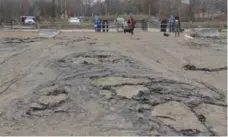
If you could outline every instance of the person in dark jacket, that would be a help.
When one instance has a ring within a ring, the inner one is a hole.
[[[133,17],[134,16],[130,16],[130,25],[131,29],[133,29],[134,30],[136,23]]]
[[[136,22],[135,21],[133,17],[134,16],[130,16],[130,17],[127,23],[128,24],[128,28],[124,28],[124,33],[131,33],[133,35],[134,34],[134,30]]]
[[[175,38],[178,34],[179,37],[180,33],[181,23],[179,17],[176,17],[175,19],[174,26]]]
[[[3,18],[1,18],[0,23],[0,25],[3,29],[4,22]]]
[[[128,23],[129,29],[134,29],[135,27],[136,22],[135,21],[133,17],[134,16],[130,16],[129,21],[128,19]]]

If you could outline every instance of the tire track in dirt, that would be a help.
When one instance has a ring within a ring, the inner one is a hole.
[[[38,135],[47,133],[51,135],[57,134],[94,135],[108,134],[109,135],[118,135],[118,131],[125,135],[186,135],[190,136],[211,135],[224,135],[223,129],[216,133],[216,121],[211,122],[211,116],[200,109],[201,105],[206,104],[208,110],[215,109],[210,111],[212,116],[216,113],[220,114],[217,119],[224,119],[219,128],[225,128],[224,123],[225,119],[223,109],[227,108],[223,93],[215,88],[210,90],[198,82],[200,86],[188,81],[184,81],[172,80],[158,70],[153,69],[154,65],[149,64],[156,61],[151,61],[148,57],[133,52],[125,53],[113,48],[106,50],[102,50],[97,43],[91,47],[91,45],[80,45],[88,51],[79,52],[80,44],[71,43],[66,47],[77,48],[76,52],[63,57],[57,54],[58,59],[51,57],[47,57],[49,61],[40,62],[40,58],[35,60],[38,62],[29,67],[36,68],[47,67],[57,74],[53,81],[42,83],[24,96],[21,96],[12,101],[9,106],[7,113],[2,115],[2,119],[12,119],[21,122],[26,121],[25,125],[20,127],[20,131],[12,129],[14,134],[22,132],[29,134],[33,134],[35,130]],[[60,50],[61,48],[52,47],[52,51]],[[30,76],[33,76],[34,70]],[[207,120],[210,122],[208,126]],[[17,129],[17,126],[12,127]],[[38,122],[41,120],[45,122]]]
[[[52,51],[48,52],[42,52],[49,49],[51,48],[49,47],[54,47],[54,44],[50,44],[47,46],[43,43],[48,43],[48,41],[43,41],[42,44],[44,44],[44,45],[40,46],[40,42],[34,44],[30,44],[29,49],[24,50],[28,52],[21,52],[23,53],[17,55],[16,58],[12,58],[6,62],[4,62],[8,64],[2,65],[1,66],[3,71],[2,73],[8,73],[5,77],[1,77],[2,84],[0,88],[2,97],[1,102],[4,101],[5,105],[2,106],[3,108],[0,108],[0,110],[2,109],[4,110],[4,106],[7,107],[7,104],[13,99],[17,96],[19,97],[17,92],[23,92],[19,95],[22,96],[26,94],[26,92],[29,92],[29,88],[36,86],[37,82],[35,83],[28,77],[35,77],[33,73],[40,71],[40,67],[42,72],[43,68],[43,65],[48,62],[47,61],[51,55],[55,52],[56,48],[53,48]],[[16,63],[17,65],[17,60],[20,60],[20,58],[26,58],[24,57],[28,56],[25,60],[12,71],[9,74],[8,71],[10,70],[4,69],[2,68],[6,67],[5,68],[12,66]],[[24,88],[23,86],[27,85],[28,82],[30,83],[32,82],[33,84],[27,86],[31,86],[28,88],[22,89]],[[2,81],[6,78],[5,82]],[[32,58],[31,55],[35,55]],[[23,45],[23,44],[24,43],[20,44]],[[45,46],[44,48],[42,47]],[[27,80],[30,79],[29,81]]]
[[[24,50],[22,52],[16,53],[12,55],[9,57],[8,57],[1,62],[0,61],[0,65],[2,65],[11,59],[16,57],[30,50],[28,49]]]
[[[134,64],[132,69],[140,70],[143,75],[144,72],[148,73],[148,69],[136,66],[142,66],[139,62],[129,57],[123,56],[111,51],[93,51],[84,52],[70,55],[54,61],[48,65],[57,72],[63,75],[65,74],[69,75],[46,85],[42,85],[36,89],[32,93],[27,96],[17,100],[11,104],[10,116],[15,119],[28,118],[51,117],[58,118],[54,116],[60,111],[62,115],[66,114],[83,115],[78,120],[82,123],[91,123],[89,127],[93,127],[96,125],[98,127],[99,131],[108,132],[108,130],[119,130],[140,135],[153,135],[149,133],[151,128],[161,135],[213,135],[211,130],[206,125],[201,125],[199,121],[195,124],[201,128],[197,129],[192,129],[192,125],[190,123],[189,127],[179,129],[176,125],[175,122],[181,122],[181,120],[164,115],[157,115],[154,120],[158,120],[160,126],[158,127],[146,120],[151,118],[151,116],[147,114],[160,106],[173,102],[177,102],[183,106],[194,120],[198,119],[198,115],[196,115],[188,108],[194,108],[203,103],[223,106],[219,104],[225,104],[223,98],[215,92],[195,86],[191,84],[166,79],[161,77],[141,76],[134,72],[134,76],[130,76],[131,72],[125,72],[124,75],[121,71],[128,68],[130,64]],[[135,94],[131,97],[122,95],[120,88],[133,87],[135,86],[141,86],[147,88],[142,90],[139,89],[137,94]],[[175,121],[174,124],[166,125],[159,120],[165,121],[171,119]],[[101,92],[99,92],[104,90],[109,91],[114,94],[106,93],[101,99]],[[91,59],[91,58],[100,60],[97,62]],[[151,74],[158,74],[156,73],[151,70]],[[56,98],[54,102],[50,98]],[[78,119],[71,117],[67,117],[70,119]],[[116,63],[112,63],[114,59]],[[115,66],[119,66],[117,70]],[[112,113],[116,114],[114,117]],[[106,125],[104,126],[98,126],[99,125]]]

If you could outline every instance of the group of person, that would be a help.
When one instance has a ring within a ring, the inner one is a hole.
[[[169,20],[169,28],[170,32],[175,32],[175,36],[179,36],[181,31],[181,22],[179,17],[178,16],[174,17],[171,13],[171,16]],[[132,16],[130,16],[127,23],[128,27],[128,29],[134,31],[136,23],[134,17]]]
[[[169,31],[171,32],[175,32],[175,36],[179,36],[180,35],[181,27],[181,22],[179,17],[178,16],[174,17],[171,13],[171,16],[169,20]]]

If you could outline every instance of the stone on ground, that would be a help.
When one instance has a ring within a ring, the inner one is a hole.
[[[68,98],[69,97],[65,94],[60,94],[56,96],[44,96],[40,97],[38,101],[39,101],[39,103],[47,106],[51,106],[51,107],[59,104],[67,100]]]
[[[112,96],[112,91],[106,90],[100,90],[99,94],[100,92],[100,96],[101,95],[105,97],[106,98],[111,98]]]
[[[95,58],[86,58],[80,57],[76,60],[74,60],[74,63],[77,64],[87,64],[85,63],[90,64],[100,64],[100,63],[99,59]]]
[[[45,107],[37,103],[32,103],[30,106],[31,109],[37,110],[41,110],[45,108]]]

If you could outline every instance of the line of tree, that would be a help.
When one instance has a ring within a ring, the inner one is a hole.
[[[218,10],[226,14],[227,12],[227,0],[190,0],[190,5],[185,5],[181,4],[181,0],[95,0],[97,1],[91,0],[0,0],[0,17],[7,20],[7,19],[16,18],[29,15],[32,16],[40,16],[45,18],[50,17],[55,17],[57,18],[63,15],[67,14],[67,16],[91,16],[95,14],[104,15],[111,15],[122,14],[126,13],[147,14],[155,16],[164,17],[168,17],[171,13],[176,14],[186,17],[193,18],[198,14],[202,14],[203,16],[207,14],[215,14]]]

